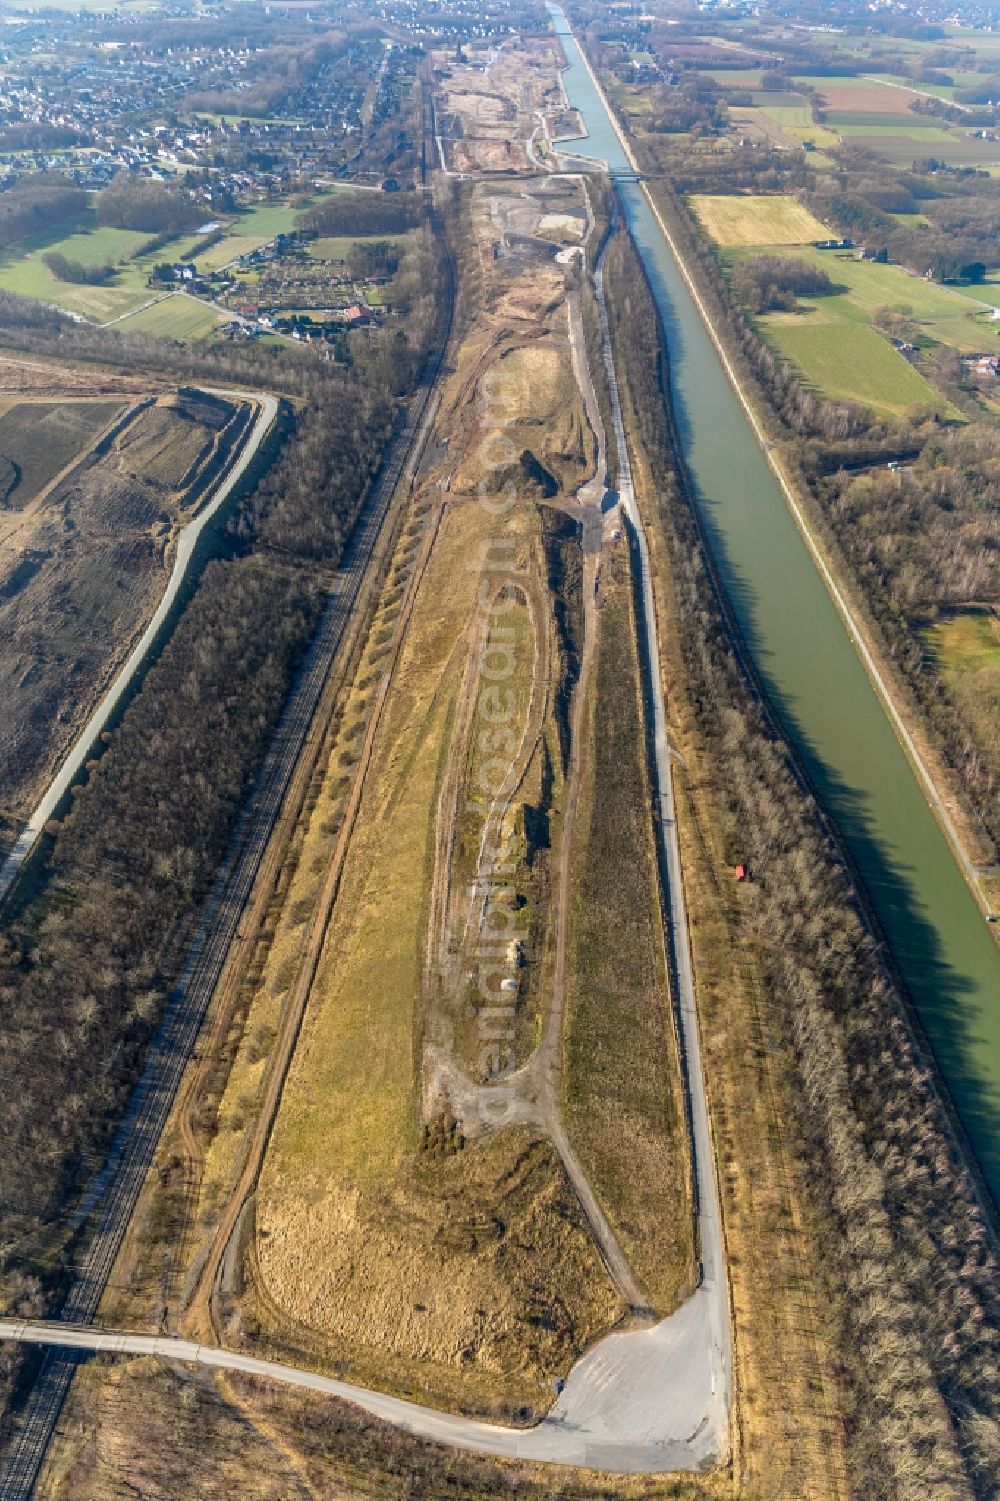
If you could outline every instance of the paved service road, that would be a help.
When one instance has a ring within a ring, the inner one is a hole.
[[[452,1447],[501,1457],[575,1465],[625,1473],[674,1471],[707,1465],[716,1457],[715,1432],[702,1411],[701,1393],[707,1362],[701,1348],[699,1317],[693,1298],[672,1318],[651,1329],[609,1337],[575,1367],[556,1406],[539,1426],[524,1430],[506,1428],[437,1411],[312,1372],[197,1343],[165,1337],[11,1320],[0,1320],[0,1338],[77,1350],[153,1356],[229,1371],[244,1372],[345,1400],[413,1435]]]
[[[99,737],[148,654],[169,615],[188,570],[202,532],[228,498],[248,468],[272,424],[278,409],[277,399],[269,394],[204,388],[210,394],[258,407],[258,417],[238,456],[201,509],[179,534],[173,568],[157,609],[108,690],[94,710],[0,868],[0,903],[9,891],[49,819],[52,818],[91,753]]]

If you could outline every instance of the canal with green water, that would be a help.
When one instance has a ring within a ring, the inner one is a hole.
[[[564,76],[568,97],[585,119],[588,135],[566,146],[576,155],[606,161],[619,183],[625,214],[652,286],[666,330],[677,425],[715,561],[761,681],[821,800],[840,830],[909,991],[995,1202],[1000,1206],[1000,952],[925,797],[798,528],[625,153],[561,10],[549,6],[570,66]]]

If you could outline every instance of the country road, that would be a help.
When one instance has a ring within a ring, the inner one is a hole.
[[[139,670],[169,616],[189,568],[203,530],[227,500],[253,460],[278,411],[278,400],[270,394],[204,387],[208,394],[260,407],[257,420],[236,461],[227,470],[208,500],[179,534],[172,571],[160,601],[141,636],[73,744],[0,868],[0,904],[12,887],[48,821],[53,817]]]

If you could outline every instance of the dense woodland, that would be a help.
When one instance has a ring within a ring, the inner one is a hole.
[[[326,236],[339,236],[348,234],[377,235],[400,233],[417,226],[427,214],[426,204],[422,196],[372,193],[329,198],[305,210],[296,221],[302,229]]]
[[[39,173],[24,177],[11,188],[0,194],[0,246],[6,246],[23,237],[61,224],[86,210],[88,198],[85,191],[76,187],[60,174],[50,173]]]
[[[170,235],[197,227],[204,217],[205,210],[190,193],[177,186],[133,177],[123,173],[97,195],[96,206],[98,222],[115,227]]]
[[[755,873],[753,897],[740,911],[766,990],[774,1041],[794,1064],[796,1086],[783,1102],[789,1130],[809,1154],[815,1193],[812,1208],[834,1277],[844,1374],[849,1390],[846,1420],[855,1492],[871,1501],[921,1501],[929,1495],[953,1498],[993,1496],[1000,1441],[1000,1275],[988,1229],[925,1061],[913,1041],[903,1003],[864,924],[849,877],[740,666],[709,575],[696,515],[685,499],[663,413],[667,410],[666,365],[655,306],[630,242],[618,237],[608,254],[616,341],[655,476],[677,593],[685,673],[732,858],[747,859]]]
[[[771,255],[758,255],[741,262],[735,268],[732,279],[733,291],[754,314],[775,310],[793,311],[797,306],[797,295],[820,295],[833,291],[833,285],[827,273],[796,258]]]

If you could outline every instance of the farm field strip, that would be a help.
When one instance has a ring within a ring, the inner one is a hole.
[[[874,329],[847,321],[835,329],[829,324],[811,325],[789,314],[783,322],[780,315],[771,315],[759,321],[768,341],[799,370],[807,387],[830,399],[861,402],[890,415],[900,415],[911,405],[941,406],[941,399],[926,379]]]
[[[175,292],[159,298],[133,313],[125,315],[118,323],[123,332],[143,331],[183,342],[207,337],[220,322],[222,315],[206,304],[181,292]]]
[[[858,260],[855,252],[818,251],[813,245],[802,245],[786,253],[826,272],[837,290],[821,295],[801,295],[800,302],[806,313],[764,315],[764,322],[771,320],[784,324],[793,319],[811,323],[867,323],[877,307],[905,307],[918,328],[919,337],[970,351],[990,346],[1000,331],[1000,320],[995,324],[988,315],[992,309],[989,284],[965,288],[946,286],[915,275],[897,265]],[[773,252],[775,246],[760,243],[751,247],[734,247],[725,252],[725,258],[731,265],[751,255]],[[996,298],[1000,303],[1000,286]]]
[[[775,254],[800,260],[828,274],[834,290],[820,295],[800,294],[796,311],[761,313],[754,318],[764,338],[780,355],[794,364],[818,393],[831,399],[858,400],[889,415],[901,415],[909,404],[941,402],[930,380],[870,324],[872,315],[879,308],[896,308],[913,326],[912,339],[919,348],[940,343],[966,354],[995,349],[1000,323],[991,319],[990,287],[954,288],[925,280],[896,265],[857,260],[857,252],[820,251],[811,243],[737,242],[741,224],[729,230],[725,215],[717,215],[714,229],[724,263],[730,268],[751,256]],[[694,199],[692,205],[710,234],[713,230],[711,219]]]
[[[829,237],[830,231],[792,197],[776,195],[691,195],[688,201],[706,232],[719,244],[724,246],[803,245]]]

